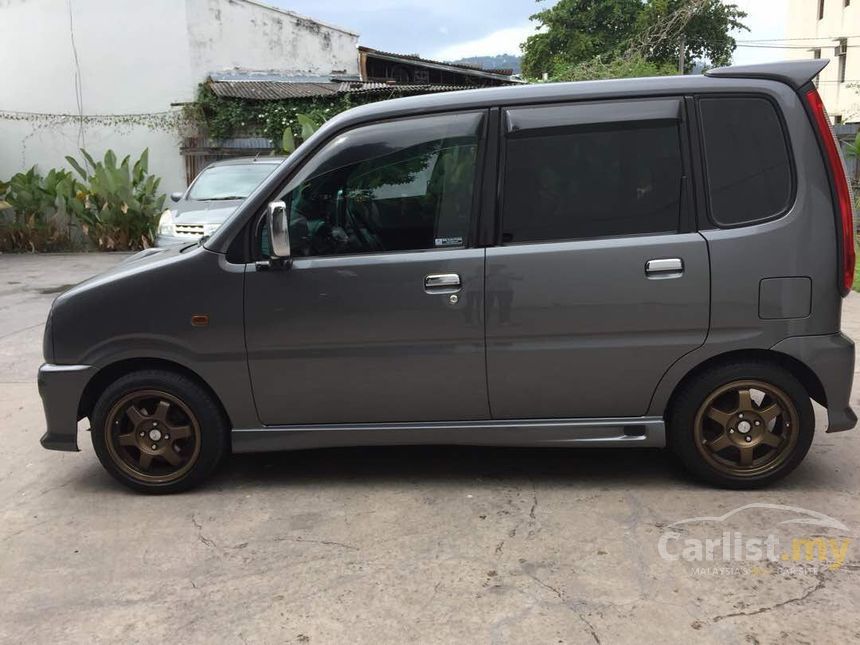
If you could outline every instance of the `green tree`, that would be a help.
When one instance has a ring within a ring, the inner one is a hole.
[[[695,60],[706,59],[715,64],[729,63],[736,44],[728,31],[747,28],[740,21],[747,15],[734,4],[726,4],[718,0],[596,0],[560,0],[557,4],[530,17],[542,31],[529,37],[523,45],[523,72],[526,77],[539,78],[546,72],[553,78],[568,74],[571,68],[597,59],[606,63],[618,58],[640,58],[662,69],[669,65],[677,66],[680,43],[683,37],[688,70]],[[640,64],[628,65],[635,71],[643,68]]]
[[[730,64],[737,43],[728,33],[734,30],[749,30],[741,21],[748,15],[734,4],[726,4],[720,0],[698,0],[694,2],[687,0],[649,0],[643,7],[638,26],[640,33],[660,33],[660,28],[674,15],[682,14],[685,8],[690,7],[689,18],[682,17],[683,21],[674,32],[660,34],[662,38],[655,38],[647,58],[653,62],[677,64],[682,36],[685,50],[686,72],[691,69],[694,61],[707,60],[715,66]]]
[[[543,30],[529,37],[523,45],[522,72],[526,77],[540,78],[544,72],[554,77],[557,67],[587,61],[599,56],[611,57],[620,53],[624,45],[635,31],[637,20],[642,9],[640,0],[561,0],[556,4],[529,17]]]

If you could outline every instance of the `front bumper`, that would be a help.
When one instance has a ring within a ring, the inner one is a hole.
[[[94,372],[94,367],[86,365],[61,365],[43,364],[39,369],[37,379],[39,392],[42,399],[48,429],[39,441],[45,449],[65,451],[77,451],[77,426],[79,406],[84,389]]]
[[[848,430],[854,428],[857,423],[857,416],[850,406],[850,401],[854,372],[855,351],[853,340],[841,333],[823,335],[790,337],[774,345],[772,349],[797,359],[811,369],[822,384],[827,403],[828,421],[828,433]]]

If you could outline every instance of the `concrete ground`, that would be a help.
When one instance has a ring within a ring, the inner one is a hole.
[[[763,491],[731,492],[707,488],[685,477],[662,450],[616,451],[438,448],[347,449],[233,457],[208,486],[189,494],[149,498],[125,491],[103,472],[84,434],[81,454],[48,452],[37,444],[44,424],[34,377],[40,358],[42,325],[55,293],[121,259],[115,255],[1,256],[0,261],[0,590],[0,642],[369,643],[507,643],[738,642],[759,643],[856,642],[860,637],[860,546],[851,542],[860,526],[860,431],[817,436],[808,458],[786,482]],[[749,535],[777,534],[780,539],[821,534],[844,546],[841,561],[813,567],[754,561],[696,560],[694,540],[720,536],[724,529]],[[704,520],[675,527],[668,526],[685,518],[722,515],[748,504],[788,505],[824,514],[845,525],[835,529],[806,524],[778,524],[791,515],[809,522],[810,512],[750,507],[724,520]],[[860,337],[860,295],[845,301],[844,330]],[[661,558],[661,535],[670,558],[678,555],[681,536],[691,541],[690,561]]]

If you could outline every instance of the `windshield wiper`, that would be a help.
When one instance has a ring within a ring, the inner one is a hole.
[[[245,199],[247,196],[230,195],[226,196],[213,197],[209,198],[205,201],[215,201],[230,200],[234,200]]]

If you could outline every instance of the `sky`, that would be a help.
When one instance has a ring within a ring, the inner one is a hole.
[[[264,0],[276,6],[358,32],[362,45],[392,52],[418,55],[439,60],[452,60],[475,55],[519,54],[519,44],[535,31],[535,25],[528,17],[553,2],[532,0]],[[784,38],[788,0],[733,0],[749,14],[746,22],[751,31],[736,35],[736,39],[765,39]],[[751,63],[784,58],[779,49],[739,47],[735,54],[734,63]]]

